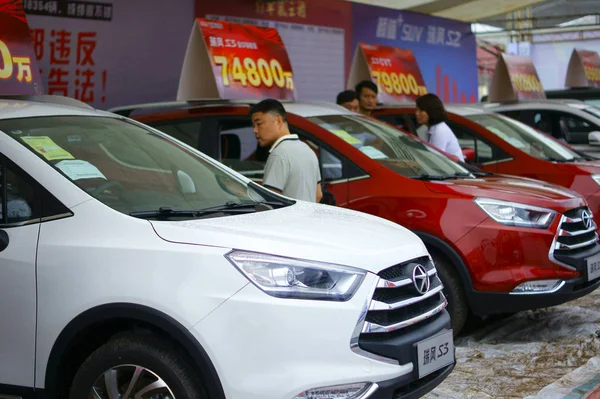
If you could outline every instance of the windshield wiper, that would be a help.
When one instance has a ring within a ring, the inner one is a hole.
[[[578,158],[574,158],[569,160],[556,158],[552,157],[548,157],[547,160],[553,162],[561,163],[565,163],[573,161],[577,159]]]
[[[161,207],[154,210],[138,211],[130,212],[129,215],[135,217],[145,219],[167,219],[171,217],[186,217],[195,218],[200,217],[206,214],[204,211],[194,210],[175,210],[169,207]]]
[[[472,177],[472,173],[467,173],[455,172],[454,175],[454,177],[461,178],[468,178]]]
[[[453,176],[431,175],[427,174],[422,174],[424,175],[412,176],[408,176],[411,178],[419,180],[444,180],[455,177]]]
[[[213,207],[200,209],[199,211],[203,212],[214,211],[222,211],[240,209],[255,208],[258,206],[264,206],[264,205],[272,207],[279,207],[287,205],[285,203],[277,201],[269,201],[247,202],[237,202],[229,201],[224,204]]]

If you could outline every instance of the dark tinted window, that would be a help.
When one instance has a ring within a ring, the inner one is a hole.
[[[480,137],[461,125],[454,122],[448,121],[447,123],[454,133],[457,138],[462,149],[469,148],[475,150],[475,164],[482,164],[494,162],[511,159],[511,157],[499,148],[493,144],[483,140]]]

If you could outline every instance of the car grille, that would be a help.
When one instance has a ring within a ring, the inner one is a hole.
[[[569,255],[575,252],[584,250],[594,246],[598,240],[597,227],[593,219],[592,212],[586,207],[571,210],[565,213],[561,218],[556,237],[553,244],[553,250],[555,255]]]
[[[429,257],[424,257],[396,265],[382,271],[378,274],[380,278],[370,303],[361,332],[368,334],[387,333],[411,326],[421,322],[441,312],[447,305],[447,301],[442,292],[443,287],[433,263]],[[420,279],[417,271],[417,278],[413,279],[413,270],[419,265],[424,272]],[[428,285],[427,290],[423,284]]]

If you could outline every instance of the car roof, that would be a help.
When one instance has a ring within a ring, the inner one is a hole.
[[[43,95],[39,96],[0,96],[0,119],[9,119],[48,116],[104,116],[115,117],[111,114],[94,108],[83,102],[66,97],[50,95]]]
[[[573,108],[580,109],[589,107],[590,106],[583,101],[574,99],[549,99],[545,100],[520,101],[506,102],[487,102],[481,103],[485,108],[490,110],[499,109],[503,110],[514,109],[530,109],[534,108],[562,110],[572,109]]]
[[[480,104],[454,104],[450,104],[445,104],[444,106],[447,111],[451,113],[456,114],[460,116],[467,116],[479,114],[484,114],[494,112],[486,109]],[[405,102],[401,103],[383,103],[377,106],[380,109],[407,108],[415,108],[416,104],[413,102]]]
[[[203,107],[232,106],[241,106],[250,107],[258,103],[261,100],[251,99],[246,100],[208,99],[197,100],[162,102],[135,104],[112,108],[107,111],[122,115],[129,116],[143,114],[152,114],[160,112],[187,109],[195,109]],[[333,115],[352,114],[352,112],[341,106],[331,102],[319,101],[290,101],[282,100],[281,102],[287,112],[306,117]]]

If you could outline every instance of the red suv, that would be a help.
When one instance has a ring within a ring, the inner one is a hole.
[[[449,125],[457,137],[468,162],[488,172],[519,176],[541,180],[568,188],[579,193],[585,197],[594,216],[596,223],[600,225],[600,161],[579,152],[554,138],[512,118],[493,112],[485,107],[476,105],[448,105]],[[375,117],[416,135],[422,136],[423,132],[416,122],[414,104],[381,105],[374,113]]]
[[[552,306],[583,296],[600,285],[600,250],[596,228],[584,198],[574,192],[547,183],[493,176],[477,178],[466,169],[423,142],[380,121],[352,113],[334,104],[285,103],[291,132],[297,134],[317,153],[327,189],[336,197],[337,205],[382,217],[411,229],[425,242],[435,262],[447,296],[455,335],[461,330],[469,313],[481,316]],[[155,127],[200,150],[247,176],[260,182],[268,151],[257,146],[248,112],[251,103],[238,101],[197,101],[123,107],[111,110]],[[369,225],[365,225],[356,235],[369,235]],[[403,298],[384,298],[391,306]]]

